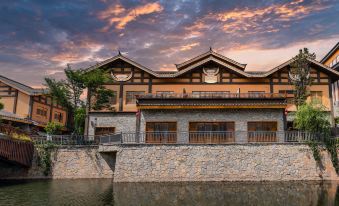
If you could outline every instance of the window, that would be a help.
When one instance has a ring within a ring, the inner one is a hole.
[[[177,127],[177,123],[175,122],[147,122],[146,125],[146,133],[145,142],[148,143],[176,143],[177,141],[177,133],[176,135]]]
[[[117,105],[117,92],[115,91],[111,91],[113,92],[113,96],[109,98],[109,104],[115,105],[116,103]]]
[[[59,112],[54,112],[54,120],[59,122],[63,122],[63,114]]]
[[[265,91],[250,91],[248,92],[249,96],[250,97],[264,97]]]
[[[173,95],[175,93],[172,91],[157,91],[156,94],[156,96],[163,97],[168,97]]]
[[[279,90],[280,95],[281,94],[284,94],[286,97],[288,105],[289,104],[294,104],[294,90]]]
[[[311,91],[311,102],[317,104],[322,104],[322,91]]]
[[[230,93],[229,91],[193,91],[192,93],[192,97],[197,98],[216,97],[228,97]]]
[[[95,130],[95,136],[99,136],[104,135],[115,133],[115,127],[96,127]]]
[[[126,104],[135,104],[136,102],[136,97],[140,95],[144,95],[146,93],[143,91],[127,91],[126,94]]]
[[[260,121],[256,122],[248,122],[248,131],[277,131],[277,122],[265,122]]]
[[[248,122],[248,141],[251,142],[276,142],[277,140],[276,134],[277,128],[277,122],[267,122],[260,121],[256,122]]]
[[[190,122],[189,125],[189,142],[192,143],[221,143],[234,142],[234,130],[235,126],[234,122]]]
[[[47,112],[48,110],[47,109],[42,107],[38,107],[36,111],[36,114],[43,117],[47,117]]]

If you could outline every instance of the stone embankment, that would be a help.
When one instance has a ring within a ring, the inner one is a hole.
[[[52,178],[56,179],[67,178],[114,178],[114,182],[137,182],[188,181],[277,181],[300,180],[339,180],[330,159],[330,155],[325,149],[321,149],[321,162],[315,162],[310,146],[298,144],[248,144],[244,145],[117,145],[93,147],[66,147],[54,149],[51,154],[51,170],[49,175],[45,176],[36,155],[31,168],[27,169],[0,163],[0,178],[4,179],[9,178]]]

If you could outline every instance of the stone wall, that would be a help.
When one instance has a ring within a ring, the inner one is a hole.
[[[83,178],[113,178],[113,174],[115,162],[115,153],[99,153],[97,147],[65,147],[54,149],[51,153],[51,163],[52,167],[51,171],[49,175],[44,175],[44,169],[39,163],[37,152],[35,153],[31,168],[23,168],[19,166],[14,165],[3,162],[0,162],[0,179],[29,179],[44,178],[63,179],[76,178],[74,179]]]
[[[172,182],[183,181],[260,181],[264,180],[273,181],[302,180],[339,180],[332,165],[329,154],[325,149],[321,150],[322,161],[320,166],[314,159],[312,152],[308,145],[292,144],[247,144],[245,145],[106,145],[98,147],[67,147],[55,149],[51,154],[52,170],[49,176],[45,176],[42,169],[38,164],[37,155],[31,168],[26,169],[0,162],[0,179],[6,179],[10,178],[21,179],[26,178],[30,179],[35,178],[73,179],[82,178],[114,178],[114,182],[159,182],[168,181]]]
[[[155,110],[142,110],[141,114],[140,125],[140,131],[144,133],[146,126],[146,122],[152,122],[156,121],[161,122],[177,122],[177,132],[189,132],[189,122],[217,122],[226,121],[235,123],[235,131],[241,131],[236,138],[236,142],[247,142],[247,123],[251,121],[276,121],[278,125],[277,131],[284,131],[284,124],[283,119],[284,111],[281,109],[224,109],[220,110],[161,110],[163,111]],[[178,143],[188,143],[188,136],[178,134]],[[283,142],[283,135],[278,133],[279,140]]]
[[[150,182],[173,181],[255,181],[270,180],[274,181],[297,180],[329,180],[338,179],[327,151],[321,150],[322,160],[320,165],[314,160],[312,152],[308,145],[258,144],[248,144],[246,145],[161,145],[157,146],[153,145],[144,145],[104,146],[100,147],[100,151],[117,151],[117,156],[114,177],[114,182]]]
[[[115,132],[119,133],[120,132],[131,132],[135,131],[136,125],[136,114],[134,113],[90,113],[89,116],[89,131],[88,135],[93,136],[95,132],[95,129],[94,124],[96,123],[97,128],[98,127],[115,127]]]

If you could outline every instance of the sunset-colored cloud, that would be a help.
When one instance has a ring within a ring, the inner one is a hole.
[[[186,29],[189,33],[185,36],[199,35],[200,36],[213,25],[215,30],[219,28],[225,33],[238,35],[242,36],[257,33],[267,33],[278,32],[281,27],[288,27],[288,22],[304,18],[311,13],[320,11],[329,8],[329,5],[324,5],[320,2],[316,2],[304,5],[304,0],[294,0],[294,1],[282,4],[274,4],[269,6],[258,8],[253,8],[245,7],[237,8],[227,11],[215,13],[210,13],[198,20],[191,26],[186,27]]]
[[[181,46],[179,50],[182,51],[186,51],[190,50],[194,47],[198,46],[201,44],[198,42],[194,43],[193,43]]]
[[[154,2],[156,3],[150,3],[140,6],[134,8],[129,10],[128,11],[120,5],[116,5],[105,10],[99,13],[98,17],[99,19],[108,21],[108,25],[101,30],[104,32],[108,31],[110,27],[114,24],[116,29],[124,29],[127,24],[132,21],[135,21],[139,16],[146,15],[148,14],[162,12],[163,8],[159,2]]]

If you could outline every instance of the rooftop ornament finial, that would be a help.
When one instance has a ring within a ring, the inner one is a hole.
[[[118,55],[121,56],[122,55],[120,49],[118,51]]]
[[[212,52],[213,51],[211,45],[210,48],[210,52]]]

